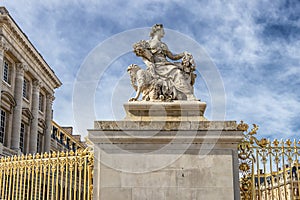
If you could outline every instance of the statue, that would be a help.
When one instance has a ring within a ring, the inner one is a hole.
[[[193,86],[195,82],[196,75],[194,72],[196,67],[191,53],[185,52],[178,54],[174,54],[169,50],[167,45],[160,40],[164,35],[163,24],[155,24],[152,28],[150,35],[151,39],[147,41],[141,40],[133,45],[134,53],[141,58],[147,67],[146,71],[135,64],[128,66],[127,70],[130,75],[132,85],[136,91],[136,96],[130,99],[129,101],[137,101],[141,93],[142,95],[142,101],[170,101],[177,100],[198,101],[194,95],[194,91]],[[174,60],[181,60],[181,62],[170,62],[167,58]]]

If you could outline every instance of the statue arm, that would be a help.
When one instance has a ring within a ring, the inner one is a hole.
[[[183,58],[185,54],[184,52],[179,54],[173,54],[168,48],[166,44],[164,44],[163,49],[164,50],[167,57],[173,60],[178,60]]]

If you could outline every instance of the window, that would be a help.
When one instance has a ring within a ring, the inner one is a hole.
[[[75,153],[76,149],[76,145],[73,141],[72,145],[72,149]]]
[[[44,110],[44,96],[41,92],[39,95],[39,109],[42,113]]]
[[[66,148],[69,149],[70,147],[70,140],[71,139],[67,138],[66,143]]]
[[[25,78],[24,77],[23,86],[23,97],[27,99],[28,99],[29,84],[29,81]]]
[[[10,64],[6,61],[4,61],[3,72],[3,79],[6,83],[10,84]]]
[[[42,144],[41,143],[43,136],[39,131],[37,139],[37,153],[41,153],[41,148]]]
[[[21,152],[25,153],[24,152],[24,142],[26,130],[25,124],[23,123],[21,123],[20,139],[20,141],[19,145]]]
[[[63,139],[64,135],[61,131],[60,133],[60,139],[59,140],[60,144],[63,144],[63,141],[64,137]]]
[[[5,130],[6,124],[6,112],[2,110],[1,109],[0,124],[0,143],[4,143]]]

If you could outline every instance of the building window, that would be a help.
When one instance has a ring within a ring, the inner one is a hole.
[[[6,61],[4,61],[3,72],[3,79],[6,83],[10,84],[10,64]]]
[[[75,153],[76,149],[76,145],[73,141],[72,145],[72,149]]]
[[[37,153],[41,153],[41,148],[42,144],[41,143],[43,135],[39,132],[37,138]]]
[[[64,136],[64,135],[61,131],[60,133],[60,139],[59,140],[60,144],[63,144]]]
[[[52,135],[51,133],[52,138],[55,138],[55,134],[56,136],[57,134],[58,129],[54,126],[52,126]]]
[[[24,143],[26,142],[24,142],[26,130],[26,127],[24,123],[21,123],[20,137],[20,141],[19,145],[21,152],[25,153],[24,152]]]
[[[44,110],[44,96],[41,92],[39,95],[39,109],[42,113]]]
[[[66,148],[69,149],[70,149],[70,140],[71,139],[67,138],[66,143]]]
[[[23,97],[27,99],[28,99],[28,95],[29,85],[29,81],[28,80],[24,78],[23,85]]]
[[[4,143],[5,130],[6,124],[6,112],[2,110],[1,109],[0,124],[0,143]]]

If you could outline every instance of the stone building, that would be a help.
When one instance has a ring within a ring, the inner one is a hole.
[[[62,83],[34,46],[9,14],[5,7],[0,7],[0,66],[1,78],[0,85],[1,93],[0,100],[1,104],[0,123],[0,153],[3,155],[9,155],[17,153],[28,153],[45,152],[50,151],[51,145],[52,115],[52,105],[54,98],[54,90],[62,85]]]
[[[76,151],[76,150],[81,148],[82,149],[86,148],[86,147],[85,143],[81,141],[81,136],[79,135],[73,135],[73,128],[71,127],[62,127],[56,123],[57,122],[52,121],[51,144],[51,145],[50,149],[53,151],[66,151],[71,150]]]
[[[263,170],[260,170],[259,174],[255,174],[254,177],[255,190],[253,196],[254,194],[254,199],[259,199],[263,200],[272,199],[276,200],[285,199],[285,200],[300,199],[299,190],[300,182],[299,177],[300,167],[299,163],[295,162],[291,167],[287,164],[282,170],[279,166],[278,171],[275,170],[271,173],[263,173]]]

